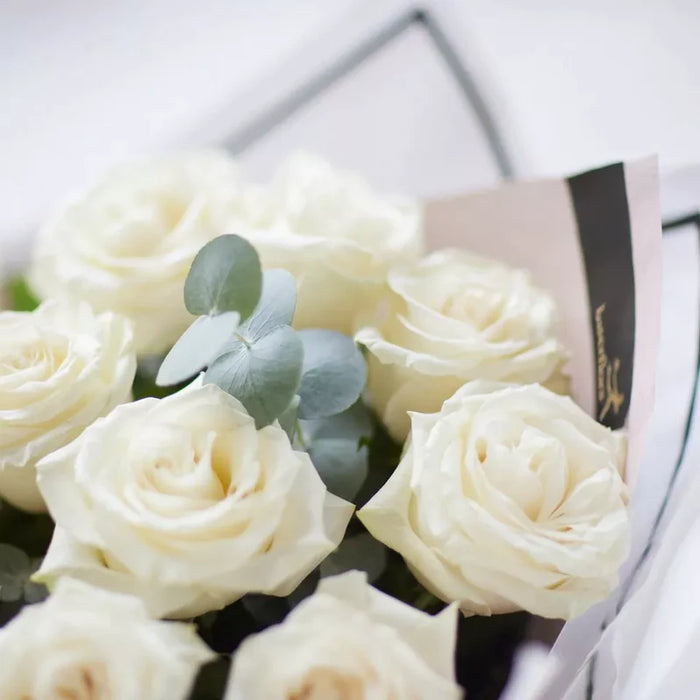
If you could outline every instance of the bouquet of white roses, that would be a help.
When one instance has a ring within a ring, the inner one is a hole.
[[[651,402],[658,297],[655,249],[659,225],[653,163],[612,166],[572,178],[528,183],[427,204],[377,194],[362,180],[309,155],[294,156],[266,187],[246,182],[227,155],[210,152],[167,157],[119,168],[92,189],[65,205],[39,234],[28,269],[6,287],[11,310],[0,312],[0,603],[0,698],[420,698],[498,698],[531,615],[567,620],[609,595],[629,550],[629,491]]]

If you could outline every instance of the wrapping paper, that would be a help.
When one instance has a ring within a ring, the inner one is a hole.
[[[621,574],[622,586],[608,600],[565,626],[552,652],[561,662],[555,681],[542,696],[546,700],[601,700],[611,698],[696,698],[697,682],[693,685],[693,667],[697,665],[686,653],[700,627],[694,598],[698,579],[697,563],[699,502],[700,424],[695,398],[699,363],[700,274],[700,225],[696,222],[668,230],[663,243],[663,278],[661,339],[657,370],[657,395],[640,473],[633,495],[633,551]]]
[[[666,307],[678,310],[671,318],[664,317],[664,355],[657,374],[671,403],[658,404],[651,428],[660,330],[662,290],[662,244],[657,161],[651,158],[607,166],[567,178],[511,183],[489,191],[428,202],[426,210],[429,247],[464,247],[530,270],[536,283],[550,290],[560,305],[560,336],[573,354],[568,366],[575,401],[609,428],[625,428],[629,436],[625,478],[633,491],[633,549],[628,562],[620,575],[625,585],[646,545],[663,499],[683,435],[683,421],[694,383],[688,379],[695,370],[697,327],[697,295],[684,275],[667,275]],[[565,626],[545,667],[541,654],[525,656],[523,663],[535,666],[518,674],[531,679],[539,675],[542,682],[521,684],[516,673],[507,697],[539,697],[548,700],[621,697],[643,697],[612,690],[616,675],[615,658],[620,662],[620,688],[634,672],[624,637],[641,633],[623,620],[613,626],[622,591],[618,590],[607,600]],[[697,270],[697,241],[678,238],[673,245],[670,269],[678,270],[678,259]],[[599,692],[589,696],[590,660],[607,624],[612,626],[594,663],[594,675],[600,674]],[[669,306],[668,295],[692,301],[691,305]]]
[[[652,412],[659,327],[661,283],[661,222],[656,159],[650,159],[615,164],[567,178],[510,183],[489,191],[427,202],[426,216],[429,247],[462,247],[530,270],[536,283],[550,291],[560,304],[560,337],[573,354],[568,365],[574,399],[588,412],[610,428],[627,428],[629,441],[626,477],[631,486],[636,482],[647,425]]]

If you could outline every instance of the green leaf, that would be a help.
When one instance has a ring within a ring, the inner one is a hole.
[[[278,326],[283,325],[291,325],[295,311],[297,294],[296,289],[296,280],[288,271],[281,269],[271,269],[264,272],[262,293],[256,309],[248,320],[241,327],[240,331],[247,339],[254,340],[258,339],[265,335]]]
[[[297,587],[286,599],[289,606],[292,609],[315,592],[320,579],[320,567],[316,567],[305,577]]]
[[[186,383],[166,387],[160,386],[155,383],[154,379],[147,375],[137,371],[132,387],[133,400],[135,401],[148,397],[163,398],[177,392],[180,389],[184,387]]]
[[[33,602],[43,599],[46,594],[46,588],[30,581],[30,577],[38,567],[39,560],[32,561],[25,552],[14,546],[4,543],[0,543],[0,601],[4,603],[20,601]]]
[[[374,427],[370,411],[362,401],[358,401],[348,409],[338,414],[324,418],[301,421],[303,432],[311,443],[314,439],[328,438],[343,438],[354,441],[360,447],[370,443]]]
[[[304,419],[323,417],[341,413],[356,402],[366,384],[367,372],[364,358],[352,339],[338,332],[321,329],[308,329],[299,332],[304,348],[304,362],[301,384],[298,392],[301,400],[299,411],[299,416]]]
[[[280,623],[289,611],[289,606],[286,599],[276,596],[253,593],[249,593],[241,599],[242,604],[245,608],[258,624],[264,627]]]
[[[262,275],[260,263],[257,253],[251,244],[242,237],[235,235],[223,235],[209,242],[200,250],[193,262],[186,280],[184,290],[184,297],[187,310],[194,315],[214,315],[227,311],[237,311],[243,321],[253,312],[260,298],[262,286]]]
[[[297,416],[299,403],[299,399],[298,395],[295,395],[289,405],[278,418],[281,427],[287,434],[291,442],[293,442],[297,424]]]
[[[44,555],[52,538],[54,527],[53,519],[46,513],[27,513],[16,508],[7,502],[1,502],[0,507],[0,532],[4,541],[26,553],[30,557],[40,557]]]
[[[321,576],[326,577],[342,573],[351,570],[358,570],[367,572],[369,583],[376,581],[383,572],[387,564],[387,549],[384,545],[367,533],[364,533],[344,539],[336,550],[329,555],[320,565]]]
[[[310,445],[309,454],[314,465],[324,483],[330,492],[347,500],[352,500],[361,488],[367,476],[368,470],[368,452],[366,447],[360,447],[357,440],[344,438],[329,438],[316,438]]]
[[[8,306],[11,310],[18,311],[32,311],[39,306],[40,301],[31,290],[25,278],[21,276],[16,276],[8,281],[6,285],[6,291],[8,302]]]
[[[24,588],[24,598],[26,602],[30,604],[43,601],[48,595],[48,589],[44,584],[38,583],[30,579],[26,581]],[[32,569],[32,574],[38,570],[41,560],[39,559]]]
[[[296,332],[290,326],[279,326],[252,344],[238,340],[228,343],[223,354],[214,361],[204,376],[204,383],[214,383],[241,401],[250,415],[254,417],[258,428],[270,424],[286,410],[298,389],[303,359],[303,346]]]
[[[312,461],[330,492],[352,501],[365,481],[368,473],[369,457],[368,443],[373,431],[372,416],[363,402],[359,401],[346,411],[337,415],[319,419],[300,421],[301,430],[309,447],[309,451]]]
[[[163,361],[158,371],[156,384],[160,386],[167,386],[177,384],[195,375],[215,359],[226,342],[237,329],[240,317],[237,312],[227,312],[214,316],[199,316],[183,334],[171,349]]]

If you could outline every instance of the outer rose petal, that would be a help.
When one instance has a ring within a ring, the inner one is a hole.
[[[340,543],[355,506],[329,494],[306,453],[294,451],[284,431],[276,424],[258,430],[241,404],[216,386],[196,383],[165,399],[146,399],[121,407],[93,425],[78,441],[40,462],[39,483],[58,528],[37,578],[50,584],[67,574],[141,597],[155,616],[187,617],[223,607],[249,592],[286,595]]]
[[[627,554],[629,531],[626,488],[620,476],[624,462],[624,438],[595,422],[567,397],[558,396],[536,384],[518,387],[477,381],[465,385],[434,414],[411,414],[412,433],[401,462],[388,481],[357,514],[373,536],[401,554],[419,581],[443,600],[458,602],[463,611],[486,615],[523,609],[547,617],[572,618],[607,596],[617,583],[617,573]]]
[[[424,247],[422,212],[420,205],[415,201],[378,194],[357,176],[336,169],[319,157],[298,152],[281,166],[268,193],[265,214],[241,233],[249,238],[258,251],[265,268],[283,267],[297,277],[298,295],[294,324],[297,328],[322,327],[350,334],[356,329],[356,318],[372,310],[384,294],[389,266],[399,261],[410,261],[420,255]]]
[[[539,383],[566,393],[569,385],[561,370],[569,356],[556,338],[556,308],[552,297],[532,284],[525,272],[458,250],[440,250],[414,264],[396,265],[388,274],[388,291],[374,318],[364,317],[354,339],[368,350],[369,360],[368,397],[395,439],[401,441],[406,438],[409,428],[407,412],[433,412],[464,383],[477,379],[519,383]]]
[[[184,307],[182,288],[193,258],[202,246],[231,227],[238,228],[239,219],[245,222],[255,217],[247,190],[241,185],[236,165],[225,152],[201,151],[140,160],[117,167],[82,195],[67,204],[42,228],[36,241],[28,276],[33,289],[43,298],[88,299],[93,307],[101,311],[115,311],[130,319],[134,327],[136,347],[139,354],[165,352],[193,320]]]
[[[353,571],[322,580],[314,594],[298,605],[282,623],[246,639],[235,654],[224,700],[255,700],[259,698],[274,700],[301,696],[326,697],[326,693],[359,697],[390,697],[396,700],[443,698],[459,698],[462,694],[454,679],[454,657],[457,617],[456,606],[451,606],[435,616],[430,616],[368,586],[365,573]],[[267,673],[260,675],[260,668],[267,668]]]
[[[28,697],[81,697],[94,694],[114,700],[184,700],[188,695],[199,666],[215,657],[198,637],[193,626],[155,621],[149,618],[141,601],[133,597],[107,592],[72,579],[64,579],[58,586],[50,598],[42,603],[26,607],[0,631],[0,650],[3,660],[0,670],[0,694],[4,700],[21,700]]]
[[[0,495],[16,506],[29,511],[43,511],[45,506],[36,484],[36,463],[43,457],[71,442],[90,424],[118,404],[129,400],[136,367],[132,330],[126,319],[107,313],[96,315],[86,303],[68,304],[46,302],[33,312],[0,312],[0,363],[4,368],[0,376]]]

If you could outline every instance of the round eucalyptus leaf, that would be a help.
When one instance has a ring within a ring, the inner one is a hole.
[[[28,603],[35,603],[43,601],[48,595],[48,588],[43,584],[27,580],[24,586],[24,600]]]
[[[278,326],[283,325],[291,325],[295,311],[297,294],[296,280],[288,271],[281,269],[272,269],[264,271],[262,292],[259,302],[253,313],[241,328],[241,334],[250,340],[254,340],[262,337]]]
[[[226,342],[237,329],[240,317],[238,312],[227,312],[214,316],[201,316],[196,319],[177,341],[164,359],[158,371],[156,382],[158,386],[167,386],[177,384],[195,375],[215,359]]]
[[[367,476],[368,470],[368,460],[367,447],[359,446],[357,440],[342,438],[320,438],[313,441],[309,448],[309,454],[316,469],[328,490],[335,495],[348,500],[352,500],[361,488]]]
[[[342,438],[354,441],[359,446],[361,441],[368,441],[372,438],[373,425],[370,411],[362,401],[360,399],[348,409],[332,416],[301,421],[301,427],[309,442],[323,438]]]
[[[24,587],[32,572],[32,564],[26,553],[18,548],[8,544],[0,543],[0,602],[14,602],[22,599],[24,595]]]
[[[303,346],[296,332],[290,326],[279,326],[266,335],[252,343],[237,340],[226,344],[225,352],[214,361],[205,374],[204,383],[215,383],[240,401],[255,420],[257,428],[270,424],[286,410],[298,390],[303,360]]]
[[[307,329],[299,332],[304,348],[304,360],[301,384],[298,392],[301,400],[299,410],[299,418],[308,419],[334,415],[347,409],[357,401],[366,383],[367,371],[364,358],[352,339],[338,332],[321,329]]]
[[[242,237],[230,234],[218,237],[206,244],[195,257],[186,280],[184,288],[184,297],[187,310],[194,315],[213,315],[228,311],[237,311],[244,320],[253,312],[260,298],[262,286],[262,273],[259,258],[253,246]]]
[[[366,571],[369,583],[376,581],[380,577],[387,565],[387,549],[383,544],[367,533],[364,533],[344,539],[336,550],[329,555],[320,565],[320,572],[322,577],[330,576],[353,570]]]

